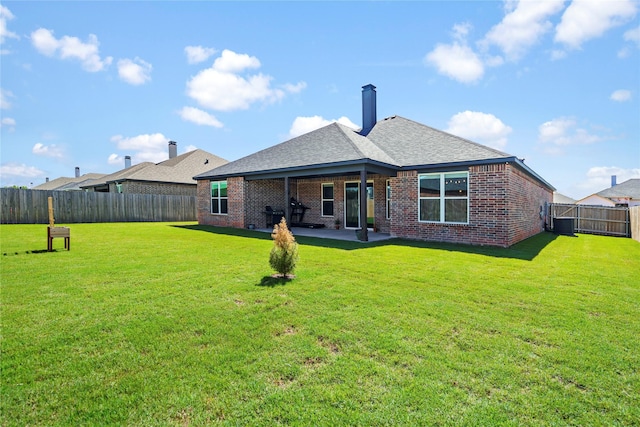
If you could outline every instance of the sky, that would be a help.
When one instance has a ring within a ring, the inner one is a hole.
[[[362,125],[361,87],[370,83],[377,87],[377,120],[396,115],[493,147],[523,159],[526,164],[564,195],[578,200],[608,187],[614,174],[618,183],[640,176],[640,0],[335,2],[95,1],[1,1],[0,5],[0,186],[37,186],[47,178],[73,177],[77,166],[81,173],[111,173],[124,168],[124,155],[132,156],[132,163],[166,161],[168,140],[176,141],[179,154],[198,148],[232,161],[335,121],[357,128]]]

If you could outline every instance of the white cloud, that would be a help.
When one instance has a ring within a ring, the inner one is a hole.
[[[109,165],[120,165],[124,166],[124,157],[114,153],[110,155],[107,161]]]
[[[338,119],[329,120],[317,115],[316,116],[304,117],[297,117],[294,121],[289,131],[289,137],[292,138],[302,135],[335,122],[342,124],[356,130],[360,129],[359,125],[354,124],[351,120],[344,116],[343,116]]]
[[[618,184],[626,181],[630,179],[640,179],[640,168],[627,169],[614,166],[596,166],[590,168],[586,174],[586,179],[579,184],[576,185],[576,193],[584,194],[586,196],[599,192],[610,187],[611,185],[611,176],[616,174],[616,179]]]
[[[486,46],[493,44],[498,46],[509,60],[517,60],[546,33],[552,28],[552,23],[547,19],[564,8],[564,0],[548,0],[546,1],[520,1],[507,3],[507,13],[500,23],[492,27],[480,44]]]
[[[36,143],[32,149],[32,153],[36,155],[47,157],[56,158],[62,158],[64,153],[62,149],[54,144],[47,146],[41,143]]]
[[[560,22],[556,27],[555,41],[577,50],[585,41],[602,36],[607,31],[612,28],[623,24],[634,17],[637,11],[637,5],[631,0],[618,0],[614,1],[592,0],[574,0],[565,11]]]
[[[462,23],[454,24],[452,30],[452,34],[453,38],[461,43],[466,43],[467,37],[473,28],[470,22],[466,22]]]
[[[33,166],[28,166],[24,164],[11,163],[7,163],[0,166],[0,175],[4,176],[15,177],[32,178],[42,176],[44,175],[44,172]]]
[[[87,42],[83,42],[76,37],[64,36],[60,39],[56,39],[52,31],[44,28],[40,28],[31,33],[31,41],[34,47],[41,53],[47,56],[54,57],[57,55],[60,59],[74,59],[80,61],[84,70],[91,72],[95,72],[103,70],[111,64],[113,57],[108,57],[101,59],[99,55],[99,43],[96,36],[92,34],[89,35]]]
[[[631,99],[631,91],[627,90],[616,90],[610,95],[610,99],[614,101],[621,102],[627,101]]]
[[[563,153],[562,147],[573,145],[581,145],[597,143],[605,139],[604,137],[592,134],[587,130],[578,126],[577,122],[574,118],[560,117],[544,123],[539,126],[538,141],[546,146],[544,151],[550,154],[558,155]]]
[[[261,73],[245,75],[248,70],[260,68],[261,64],[257,58],[244,54],[240,54],[225,49],[211,67],[201,71],[187,82],[187,95],[198,102],[203,107],[218,111],[228,111],[248,109],[253,103],[258,102],[272,103],[281,99],[288,93],[296,93],[306,86],[305,82],[295,85],[287,84],[280,88],[275,88],[271,86],[272,77]]]
[[[10,100],[8,99],[13,97],[13,93],[10,91],[0,88],[0,109],[11,109],[12,105]]]
[[[15,129],[16,123],[15,119],[8,117],[3,117],[1,121],[0,122],[0,127],[6,128],[8,127],[10,131],[16,130]]]
[[[19,39],[19,37],[16,33],[12,32],[7,29],[7,21],[14,19],[14,16],[8,8],[4,6],[0,5],[0,43],[4,43],[6,38],[12,38]]]
[[[204,111],[197,108],[184,106],[178,113],[183,120],[191,122],[199,125],[212,126],[210,127],[222,128],[224,125],[214,116]]]
[[[427,54],[425,58],[425,63],[435,66],[440,74],[444,75],[463,83],[473,83],[480,79],[484,73],[484,67],[482,62],[473,50],[466,45],[455,42],[452,44],[438,44],[434,50]]]
[[[213,66],[218,71],[226,73],[238,73],[243,71],[246,69],[256,69],[261,67],[260,61],[255,57],[244,54],[239,54],[226,49],[222,52],[221,56],[216,59]]]
[[[623,38],[626,42],[627,41],[635,43],[640,49],[640,26],[637,27],[629,30],[624,33]]]
[[[143,134],[133,137],[124,137],[121,135],[112,136],[111,140],[119,150],[126,151],[132,158],[132,162],[135,158],[136,163],[145,162],[147,161],[157,163],[168,159],[168,145],[169,139],[159,132],[154,134]],[[109,162],[118,160],[117,155],[113,154],[109,157]]]
[[[205,61],[210,57],[216,53],[216,50],[212,48],[207,48],[200,46],[187,46],[184,50],[187,57],[188,64],[196,64]]]
[[[188,145],[184,148],[183,153],[185,153],[190,152],[195,150],[199,148],[198,147],[194,145]]]
[[[151,80],[150,74],[152,70],[152,65],[137,57],[133,60],[129,59],[122,59],[118,61],[118,73],[120,78],[127,83],[134,85],[141,85]]]
[[[507,144],[507,136],[511,133],[512,128],[506,125],[494,115],[480,112],[467,111],[456,114],[449,119],[447,132],[477,142],[482,143],[496,149],[503,149]]]
[[[286,92],[290,93],[295,94],[299,93],[307,87],[307,86],[306,82],[300,82],[296,84],[285,83],[287,84],[282,85],[283,88]]]

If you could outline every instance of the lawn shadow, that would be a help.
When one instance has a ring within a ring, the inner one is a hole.
[[[508,248],[489,246],[480,246],[464,244],[444,243],[393,238],[375,242],[363,242],[304,236],[294,236],[299,244],[333,249],[352,250],[359,250],[379,247],[396,246],[431,249],[482,255],[493,257],[517,259],[531,261],[548,245],[555,240],[558,236],[550,232],[542,232],[518,243]],[[253,230],[201,225],[171,225],[171,227],[181,228],[196,231],[233,236],[252,238],[262,240],[272,240],[269,233]]]
[[[3,252],[2,255],[5,256],[25,255],[32,254],[50,253],[54,252],[58,252],[58,249],[54,249],[51,251],[44,249],[29,250],[23,251],[17,251],[19,252],[13,251]],[[64,249],[65,253],[68,250]],[[59,250],[62,251],[64,250]]]
[[[293,278],[280,276],[270,275],[272,276],[264,276],[261,280],[256,286],[265,287],[285,286],[285,285],[293,280]]]

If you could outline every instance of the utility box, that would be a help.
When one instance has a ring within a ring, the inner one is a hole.
[[[575,236],[575,227],[574,229],[575,218],[571,217],[555,217],[554,220],[554,233],[558,235]]]

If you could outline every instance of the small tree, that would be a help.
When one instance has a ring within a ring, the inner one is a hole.
[[[298,260],[298,246],[293,235],[288,228],[284,216],[280,223],[275,225],[271,235],[274,240],[274,245],[271,250],[269,260],[271,267],[284,277],[290,276],[294,269]]]

